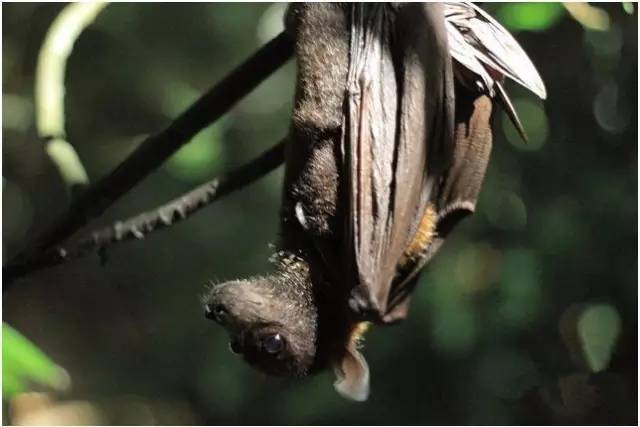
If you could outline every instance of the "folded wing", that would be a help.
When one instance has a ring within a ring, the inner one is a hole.
[[[345,183],[348,203],[347,226],[347,262],[351,261],[349,268],[350,282],[357,284],[352,293],[351,306],[355,311],[378,320],[386,313],[389,295],[397,264],[418,228],[433,190],[451,159],[454,112],[453,77],[442,11],[438,4],[412,4],[400,6],[353,4],[352,13],[351,59],[347,84],[344,134],[342,147]]]

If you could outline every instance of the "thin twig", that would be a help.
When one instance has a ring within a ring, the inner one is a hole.
[[[107,246],[133,239],[141,239],[151,232],[166,228],[184,220],[188,217],[221,197],[245,186],[265,175],[282,164],[284,156],[284,141],[282,141],[250,162],[236,169],[225,175],[218,177],[155,209],[124,220],[118,221],[112,225],[96,231],[84,238],[66,247],[51,248],[28,260],[23,264],[14,264],[11,269],[3,271],[6,276],[3,291],[7,290],[11,285],[11,279],[18,277],[25,272],[31,272],[48,267],[95,252],[102,252]]]
[[[78,186],[85,187],[88,183],[88,175],[74,148],[67,140],[65,129],[64,99],[65,89],[64,85],[66,64],[75,42],[85,28],[90,25],[107,4],[102,2],[90,2],[88,3],[73,3],[65,7],[52,23],[48,31],[39,53],[36,69],[35,90],[36,120],[38,134],[46,143],[46,151],[68,187],[72,189]]]
[[[134,152],[108,175],[90,187],[74,201],[58,221],[31,245],[3,267],[4,291],[8,286],[9,282],[17,277],[29,272],[25,265],[35,265],[32,259],[42,257],[42,252],[57,246],[93,218],[97,216],[145,177],[201,130],[212,123],[229,110],[232,106],[288,60],[293,55],[293,44],[291,39],[283,32],[268,43],[205,94],[177,118],[164,130],[145,139]]]

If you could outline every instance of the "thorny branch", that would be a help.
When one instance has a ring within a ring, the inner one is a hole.
[[[141,239],[151,232],[163,229],[182,221],[188,217],[221,197],[245,186],[265,175],[282,164],[284,156],[284,140],[248,163],[223,176],[218,177],[155,209],[115,223],[112,225],[93,232],[88,236],[66,247],[57,247],[48,249],[21,265],[16,267],[11,273],[14,277],[23,271],[31,272],[48,267],[95,252],[101,252],[109,245],[133,239]],[[5,283],[5,289],[11,283]]]
[[[74,201],[63,215],[38,239],[3,267],[4,291],[8,290],[13,280],[31,271],[34,265],[50,265],[51,250],[73,234],[91,219],[99,215],[193,137],[202,129],[214,122],[226,112],[240,99],[250,92],[262,81],[288,60],[293,55],[293,41],[283,32],[264,46],[199,99],[162,131],[146,138],[135,151],[108,175],[90,187]]]

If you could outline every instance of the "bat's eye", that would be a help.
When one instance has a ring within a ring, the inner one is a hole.
[[[263,343],[263,347],[265,351],[269,354],[278,354],[284,349],[285,345],[285,341],[283,337],[279,334],[275,334],[268,337]]]

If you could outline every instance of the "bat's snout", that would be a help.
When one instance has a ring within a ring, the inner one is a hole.
[[[227,283],[225,283],[214,286],[210,293],[206,298],[204,304],[204,314],[206,318],[214,321],[222,326],[226,325],[229,321],[230,313],[229,306],[225,303],[226,297],[226,288],[231,284]]]
[[[216,322],[222,326],[228,327],[239,326],[255,317],[259,314],[259,309],[263,301],[263,297],[254,288],[252,282],[242,281],[232,281],[213,286],[209,293],[204,300],[204,311],[205,317]]]
[[[213,320],[222,325],[226,324],[228,319],[228,311],[226,307],[222,304],[216,303],[206,303],[204,309],[205,317],[211,320]]]

